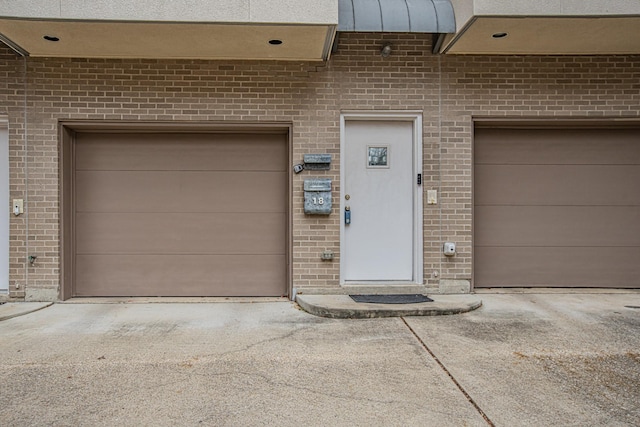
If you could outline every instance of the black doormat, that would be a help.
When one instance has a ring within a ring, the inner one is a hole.
[[[389,295],[349,295],[355,302],[362,303],[392,304],[410,304],[428,302],[433,302],[433,300],[422,294],[393,294]]]

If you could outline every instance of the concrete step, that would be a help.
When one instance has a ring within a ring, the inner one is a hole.
[[[463,313],[479,308],[483,303],[478,296],[472,294],[458,295],[429,295],[433,302],[409,304],[385,304],[357,303],[347,295],[313,295],[297,294],[296,301],[302,309],[317,316],[332,318],[367,318],[390,317],[447,315]]]

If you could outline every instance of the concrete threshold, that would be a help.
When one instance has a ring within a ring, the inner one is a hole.
[[[433,302],[409,304],[385,304],[357,303],[347,295],[313,295],[297,294],[296,301],[302,309],[314,315],[329,318],[356,319],[390,317],[447,315],[464,313],[477,309],[482,305],[482,300],[473,294],[457,295],[429,295]]]
[[[583,295],[588,294],[636,294],[640,293],[640,289],[626,288],[542,288],[520,288],[514,287],[512,288],[478,288],[474,289],[474,293],[479,294],[565,294],[570,295],[575,294],[579,294]]]
[[[209,303],[258,303],[281,302],[291,301],[286,297],[75,297],[68,300],[57,302],[63,304],[177,304],[182,303],[186,304]]]

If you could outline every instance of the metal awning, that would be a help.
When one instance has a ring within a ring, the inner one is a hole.
[[[409,32],[432,33],[455,33],[456,29],[455,22],[454,10],[450,0],[339,0],[339,20],[338,31],[379,32]]]

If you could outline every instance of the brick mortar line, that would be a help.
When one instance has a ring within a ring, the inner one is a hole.
[[[426,344],[418,335],[410,325],[409,325],[404,317],[399,317],[402,321],[407,327],[425,350],[435,361],[439,366],[447,375],[456,386],[459,390],[468,400],[487,423],[491,427],[495,427],[495,425],[484,411],[480,407],[469,394],[455,378],[439,359],[429,348]]]

